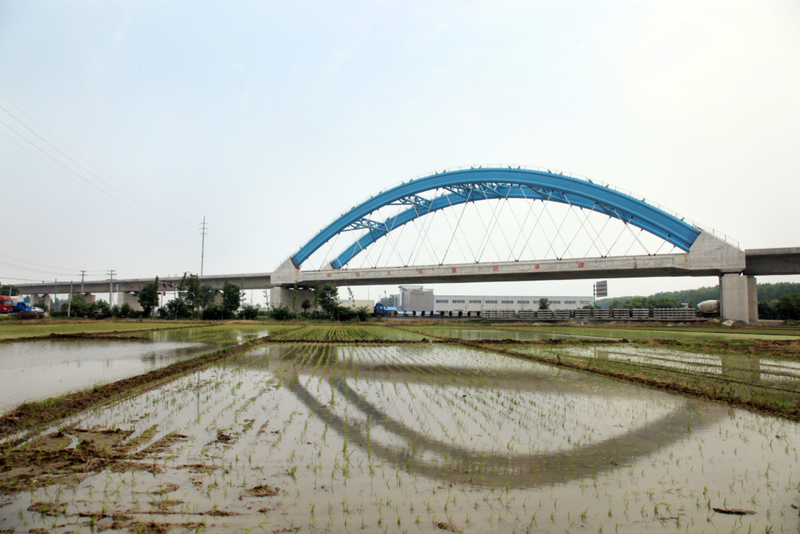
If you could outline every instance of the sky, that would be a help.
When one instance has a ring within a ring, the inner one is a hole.
[[[270,272],[329,222],[365,198],[408,179],[459,166],[498,163],[559,169],[614,184],[735,238],[742,248],[800,247],[800,156],[800,4],[794,1],[530,1],[118,2],[0,0],[0,182],[6,215],[0,230],[0,283],[57,280],[104,279],[111,268],[120,279],[200,271],[202,218],[208,223],[203,268],[205,274]],[[434,285],[437,294],[591,295],[591,281]],[[715,285],[715,278],[611,280],[610,297]],[[758,282],[799,281],[796,277],[762,277]],[[395,288],[370,288],[371,298]],[[367,288],[354,288],[356,298],[367,297]],[[264,301],[258,290],[247,298]]]

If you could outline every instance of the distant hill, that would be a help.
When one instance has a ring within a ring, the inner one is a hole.
[[[674,300],[680,303],[688,303],[693,306],[703,301],[713,299],[719,299],[719,286],[703,287],[698,289],[656,293],[648,297],[654,299],[666,298]],[[758,296],[759,302],[768,302],[778,300],[783,294],[796,294],[800,295],[800,283],[795,283],[783,282],[774,284],[766,283],[757,285]],[[628,296],[624,297],[598,299],[595,304],[602,308],[607,308],[612,301],[617,300],[622,306],[627,301],[633,299],[649,298],[640,296]]]

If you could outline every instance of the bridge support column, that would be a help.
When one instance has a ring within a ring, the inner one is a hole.
[[[279,306],[284,306],[290,310],[293,310],[293,301],[294,299],[294,311],[301,312],[303,311],[301,306],[302,302],[306,299],[313,303],[314,298],[312,289],[301,288],[296,291],[296,297],[293,299],[294,289],[279,287],[272,287],[270,290],[270,308],[275,308]]]
[[[127,292],[119,293],[119,305],[121,306],[127,304],[131,307],[133,311],[142,311],[142,308],[138,301],[138,295],[134,293]]]
[[[749,323],[758,322],[758,305],[756,279],[752,276],[742,275],[731,273],[720,276],[720,294],[721,308],[720,313],[723,318],[736,321],[743,321]]]

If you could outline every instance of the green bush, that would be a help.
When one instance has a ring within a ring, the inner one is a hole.
[[[280,305],[271,309],[269,314],[270,318],[280,321],[284,321],[293,319],[296,314],[290,310],[286,306]]]
[[[224,307],[220,305],[209,305],[203,310],[202,315],[202,320],[220,320],[224,318]]]
[[[256,320],[258,316],[258,309],[254,306],[249,305],[244,307],[239,313],[238,316],[239,319],[250,320]]]

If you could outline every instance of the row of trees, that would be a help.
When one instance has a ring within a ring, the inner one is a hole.
[[[338,297],[338,288],[333,282],[320,285],[318,284],[312,292],[313,299],[304,299],[300,306],[303,311],[301,315],[285,306],[274,307],[270,312],[270,317],[277,320],[289,320],[299,317],[323,320],[348,321],[354,320],[365,321],[370,317],[371,311],[366,307],[353,308],[340,305]],[[348,289],[351,293],[352,299],[352,290]]]
[[[68,309],[66,304],[62,305],[62,313],[68,310],[71,316],[101,319],[111,317],[126,318],[151,317],[155,309],[162,319],[180,319],[198,317],[209,320],[216,320],[237,318],[252,319],[257,318],[257,309],[250,305],[239,311],[245,294],[238,285],[226,280],[222,292],[222,302],[214,305],[216,290],[208,284],[201,284],[198,274],[185,273],[178,287],[178,296],[159,308],[159,300],[160,290],[158,277],[144,285],[137,299],[143,311],[134,311],[128,303],[112,307],[104,301],[96,301],[87,305],[84,294],[78,293],[71,296]]]
[[[759,318],[769,320],[800,320],[800,294],[787,294],[782,295],[779,299],[775,299],[770,301],[759,302],[758,307]]]
[[[236,318],[255,319],[257,315],[257,309],[252,306],[247,306],[237,313],[244,298],[244,293],[239,285],[226,280],[222,290],[222,301],[218,304],[214,304],[216,293],[215,289],[209,284],[202,284],[197,274],[185,273],[178,287],[178,296],[159,309],[158,313],[160,317],[169,319],[190,318],[199,315],[206,320],[219,320]],[[152,310],[158,303],[158,277],[154,282],[147,284],[140,293],[139,302],[146,316],[150,314]]]

